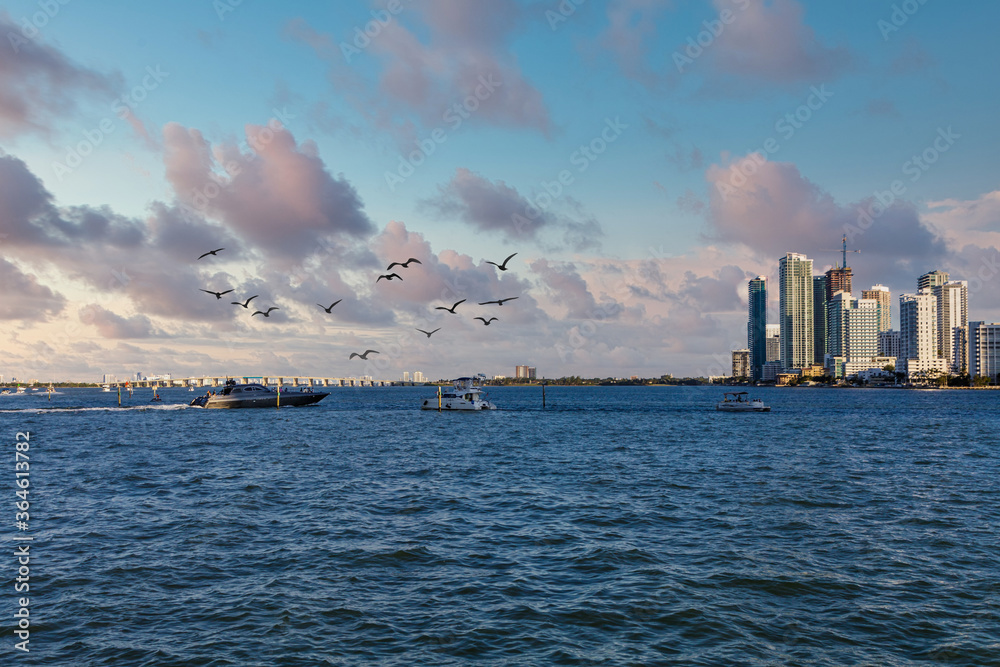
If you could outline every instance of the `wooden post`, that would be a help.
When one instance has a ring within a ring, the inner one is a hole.
[[[117,388],[118,400],[118,405],[120,408],[121,404],[121,387],[119,384]]]
[[[277,398],[276,407],[280,409],[280,389],[281,387],[280,382],[277,387]]]
[[[441,388],[439,385],[437,389],[438,407],[438,412],[442,411],[441,410],[442,402],[441,392]]]
[[[546,398],[545,394],[546,390],[546,383],[542,382],[542,394],[543,410],[546,406]]]

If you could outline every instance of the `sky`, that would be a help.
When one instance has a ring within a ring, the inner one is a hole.
[[[516,365],[535,365],[539,378],[728,375],[730,350],[746,347],[748,278],[768,276],[771,322],[776,321],[778,259],[789,251],[809,255],[817,275],[840,262],[841,238],[847,235],[856,296],[875,283],[891,288],[898,328],[898,294],[915,291],[919,274],[939,269],[970,282],[969,320],[1000,321],[1000,185],[997,166],[1000,45],[992,34],[1000,16],[997,2],[757,0],[359,0],[334,3],[188,0],[165,3],[38,0],[0,3],[0,374],[23,379],[97,381],[103,375],[300,375],[398,380],[406,370],[441,379],[476,373],[511,376]],[[367,363],[349,355],[375,348]]]

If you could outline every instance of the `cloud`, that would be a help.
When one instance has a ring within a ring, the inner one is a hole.
[[[329,173],[314,144],[306,141],[299,147],[290,133],[276,124],[266,126],[246,125],[246,138],[251,147],[245,150],[230,141],[212,147],[199,131],[170,122],[164,129],[166,175],[180,202],[206,216],[222,221],[231,232],[245,239],[272,257],[299,258],[337,240],[363,239],[375,231],[354,188],[343,175],[334,177]]]
[[[129,318],[124,318],[96,304],[89,304],[79,311],[79,320],[85,324],[94,325],[102,337],[113,339],[138,339],[151,337],[155,334],[151,321],[143,315],[136,315]]]
[[[566,309],[566,317],[570,319],[612,319],[618,316],[624,308],[622,304],[611,298],[604,299],[600,305],[573,264],[560,264],[552,263],[545,259],[538,259],[530,265],[532,271],[539,275],[544,286],[552,292],[555,301]]]
[[[49,137],[58,119],[72,115],[77,110],[78,98],[99,97],[112,98],[120,82],[120,77],[112,77],[74,64],[59,51],[34,39],[24,39],[21,27],[12,22],[6,14],[0,13],[0,33],[8,43],[0,51],[0,138],[10,138],[26,132],[35,132]]]
[[[612,0],[607,4],[606,15],[609,23],[598,38],[598,44],[612,53],[619,67],[626,76],[651,87],[656,85],[660,78],[647,64],[649,57],[649,45],[657,36],[657,17],[673,4],[668,0]]]
[[[446,219],[457,219],[480,231],[499,233],[509,240],[522,240],[529,239],[539,241],[547,248],[557,247],[539,237],[550,229],[561,234],[561,245],[577,250],[596,247],[603,232],[598,222],[584,214],[576,201],[565,197],[566,206],[577,209],[574,216],[561,215],[544,204],[553,200],[546,192],[536,195],[533,200],[520,194],[517,189],[501,181],[491,181],[467,168],[458,168],[451,181],[439,187],[439,194],[422,202],[422,207]]]
[[[4,295],[0,302],[0,320],[16,320],[42,322],[47,320],[50,316],[59,314],[64,308],[66,301],[65,297],[38,283],[36,276],[25,273],[12,263],[0,256],[0,282],[3,286]]]

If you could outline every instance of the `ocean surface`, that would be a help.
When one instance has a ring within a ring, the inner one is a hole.
[[[0,664],[6,665],[1000,665],[1000,392],[806,389],[755,389],[774,411],[764,414],[717,414],[718,387],[549,387],[544,411],[539,388],[497,388],[488,392],[500,411],[470,414],[423,412],[416,407],[434,388],[339,388],[315,407],[226,411],[186,407],[195,392],[160,389],[165,404],[150,404],[151,389],[141,389],[119,410],[115,393],[69,388],[54,396],[0,396],[0,491],[3,526]],[[30,654],[14,650],[15,575],[14,537],[30,535]],[[14,433],[30,430],[30,529],[15,529]]]

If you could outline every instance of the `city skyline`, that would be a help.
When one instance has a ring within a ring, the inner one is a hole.
[[[16,0],[0,9],[0,281],[8,288],[0,309],[5,332],[0,368],[6,376],[85,381],[154,367],[179,377],[232,373],[371,375],[390,381],[417,367],[430,377],[454,377],[484,370],[505,373],[527,356],[549,377],[712,376],[729,372],[731,350],[747,347],[748,281],[758,276],[779,285],[778,258],[791,251],[812,258],[817,276],[844,266],[838,242],[846,236],[854,287],[883,285],[895,295],[914,291],[913,278],[937,269],[966,282],[967,321],[1000,322],[1000,190],[994,165],[996,88],[969,62],[996,60],[1000,47],[986,36],[1000,8],[980,1],[956,7],[925,3],[902,25],[893,24],[893,5],[850,0],[835,6],[813,0],[613,0],[604,4],[501,0],[481,5],[443,0],[350,2],[333,5],[178,2],[168,6],[120,7]],[[226,291],[276,309],[266,319],[199,291]],[[374,282],[387,265],[414,257],[422,263],[401,270],[401,280]],[[368,348],[381,353],[362,363],[347,356]],[[766,321],[778,323],[779,300],[771,298]],[[953,322],[962,318],[955,298],[944,305]],[[466,298],[456,315],[433,310]],[[472,317],[499,318],[485,328]],[[502,306],[477,304],[518,296]],[[899,322],[895,298],[887,316]]]

